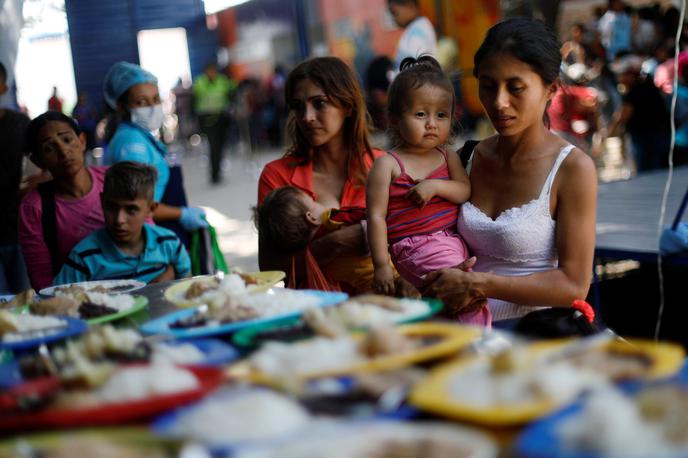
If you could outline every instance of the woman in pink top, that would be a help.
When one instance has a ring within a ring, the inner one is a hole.
[[[19,218],[19,238],[33,289],[39,290],[52,284],[52,280],[66,260],[73,247],[83,238],[94,230],[105,226],[100,201],[106,167],[86,167],[84,161],[86,138],[72,119],[61,113],[47,112],[31,121],[27,129],[27,140],[31,152],[30,159],[39,167],[50,172],[53,179],[28,193],[21,202]]]

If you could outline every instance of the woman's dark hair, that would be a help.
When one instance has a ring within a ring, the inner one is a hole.
[[[29,122],[26,132],[26,144],[30,150],[26,152],[38,156],[40,155],[40,148],[38,136],[41,129],[49,122],[61,122],[66,124],[74,131],[77,136],[81,135],[81,130],[74,119],[62,113],[54,111],[48,111],[38,116]]]
[[[109,167],[105,175],[103,189],[103,197],[107,199],[115,199],[132,200],[143,198],[149,201],[153,200],[155,184],[157,177],[157,169],[142,163],[129,161],[122,161]]]
[[[423,86],[428,85],[442,89],[451,95],[452,102],[450,116],[454,114],[456,100],[454,90],[450,80],[443,71],[438,61],[430,55],[422,55],[417,58],[409,57],[403,59],[400,65],[400,72],[390,86],[388,93],[388,114],[391,119],[400,117],[412,101],[411,96],[412,91],[419,89]],[[399,140],[398,133],[391,130],[392,144]]]
[[[291,106],[297,85],[304,80],[309,80],[321,89],[334,104],[352,112],[345,120],[342,128],[344,147],[348,151],[347,171],[351,170],[349,165],[354,164],[357,170],[357,181],[364,186],[368,171],[364,160],[367,155],[372,162],[374,156],[368,139],[369,127],[369,118],[363,94],[356,77],[351,69],[341,60],[335,57],[319,57],[303,61],[289,73],[285,85],[285,101]],[[309,163],[313,158],[313,147],[297,125],[293,110],[291,110],[287,123],[287,131],[291,141],[291,145],[286,154],[297,159],[303,163]]]
[[[253,220],[262,242],[269,246],[270,250],[283,254],[293,254],[305,249],[311,239],[313,226],[306,220],[305,215],[308,209],[301,199],[304,191],[292,186],[285,186],[273,190],[260,205],[252,208],[253,214]]]
[[[506,20],[495,25],[489,29],[484,40],[474,56],[474,66],[473,73],[475,77],[479,76],[480,65],[489,57],[498,54],[507,54],[529,65],[541,78],[547,86],[558,80],[561,64],[561,45],[556,35],[542,22],[534,19],[518,17]],[[549,127],[549,120],[545,109],[544,123]]]

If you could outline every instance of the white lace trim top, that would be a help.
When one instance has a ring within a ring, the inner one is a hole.
[[[537,198],[523,205],[505,210],[493,220],[470,202],[464,203],[461,207],[457,223],[458,231],[468,245],[470,253],[478,258],[474,271],[486,272],[491,271],[498,275],[519,276],[556,268],[558,264],[556,248],[556,223],[550,213],[550,193],[553,181],[561,164],[573,149],[574,145],[567,145],[560,152]],[[495,321],[520,317],[534,310],[545,308],[517,304],[495,299],[489,299],[489,306]],[[470,176],[473,155],[467,164],[467,171]]]

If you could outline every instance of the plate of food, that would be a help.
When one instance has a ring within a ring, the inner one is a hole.
[[[280,319],[298,317],[306,310],[318,307],[329,307],[347,299],[348,295],[344,293],[309,290],[295,290],[278,288],[269,292],[228,296],[220,302],[212,302],[199,307],[182,309],[143,324],[140,329],[143,333],[168,335],[178,338],[192,338],[229,333],[247,327],[266,323]]]
[[[62,344],[58,344],[42,352],[20,355],[14,360],[0,365],[0,387],[5,388],[47,376],[56,376],[69,383],[80,384],[86,381],[96,380],[103,374],[107,374],[122,362],[131,363],[149,363],[157,361],[165,361],[179,365],[199,367],[218,366],[228,364],[238,358],[238,352],[227,343],[214,339],[198,339],[191,341],[173,341],[149,342],[133,329],[115,328],[110,325],[91,327],[85,334]]]
[[[592,392],[572,405],[527,427],[515,441],[515,450],[518,455],[527,458],[544,458],[554,456],[565,458],[593,458],[638,457],[648,458],[688,456],[688,373],[684,370],[681,376],[665,382],[656,382],[636,386],[631,389],[612,387]]]
[[[286,274],[282,271],[244,272],[233,272],[222,277],[214,276],[197,277],[176,283],[168,288],[164,293],[165,299],[181,307],[191,307],[200,305],[204,303],[222,300],[228,295],[233,295],[247,293],[265,292],[285,278]]]
[[[113,425],[145,420],[171,409],[198,400],[218,387],[223,381],[223,371],[215,367],[182,367],[166,362],[154,362],[150,364],[119,365],[106,371],[91,375],[91,379],[82,379],[80,384],[62,380],[52,393],[43,393],[42,399],[31,398],[32,404],[18,403],[14,408],[0,412],[0,432],[23,431],[42,428]],[[23,385],[15,385],[12,390],[19,393]],[[38,379],[26,383],[37,384]]]
[[[445,323],[419,323],[392,327],[373,328],[367,332],[326,337],[318,337],[290,343],[278,342],[267,342],[247,359],[232,366],[227,370],[230,376],[248,380],[255,383],[274,385],[281,379],[308,379],[344,375],[389,371],[421,363],[455,354],[479,338],[480,330],[474,327]]]
[[[469,458],[497,458],[499,451],[497,444],[485,434],[473,428],[436,422],[417,422],[379,421],[351,421],[331,424],[318,430],[316,434],[305,433],[293,436],[288,440],[257,448],[238,450],[233,456],[240,458],[313,458],[325,456],[332,458],[346,458],[350,457],[369,458],[389,458],[401,456],[411,458],[442,458],[446,457]]]
[[[87,292],[78,292],[74,289],[72,293],[50,297],[31,302],[23,306],[18,310],[38,315],[47,316],[60,315],[83,319],[90,325],[100,324],[118,320],[137,313],[146,308],[149,300],[143,296],[134,296],[127,294],[106,294],[93,291]]]
[[[437,368],[431,375],[414,386],[409,399],[411,404],[426,411],[453,418],[494,426],[512,426],[526,423],[541,417],[574,400],[583,392],[631,379],[652,378],[672,373],[679,369],[683,359],[683,352],[679,347],[669,344],[652,344],[645,342],[605,342],[598,345],[587,345],[596,341],[592,338],[573,341],[518,346],[493,356],[477,356],[456,361]]]
[[[243,446],[253,446],[280,439],[298,432],[311,430],[321,423],[292,397],[260,387],[235,386],[221,389],[195,404],[179,408],[160,417],[153,422],[152,431],[160,437],[187,440],[206,445],[216,454],[224,456]]]
[[[115,428],[91,428],[67,431],[26,434],[21,434],[0,441],[0,456],[21,458],[32,457],[110,457],[133,458],[171,458],[179,456],[181,445],[178,441],[165,440],[154,436],[145,427],[119,427]]]
[[[39,292],[40,295],[45,296],[72,295],[85,292],[92,292],[110,294],[127,293],[145,287],[146,283],[137,280],[129,279],[124,279],[120,280],[101,280],[73,283],[71,284],[57,285],[41,289]]]
[[[86,322],[69,316],[41,316],[30,314],[19,314],[6,311],[0,311],[0,350],[24,350],[37,347],[42,344],[56,341],[81,334],[87,330],[88,326]]]
[[[232,340],[235,345],[245,348],[255,348],[269,340],[292,341],[300,340],[321,333],[328,334],[329,329],[334,328],[349,331],[366,329],[375,326],[394,324],[403,324],[423,320],[439,312],[443,305],[441,301],[434,299],[417,300],[413,299],[402,299],[379,295],[367,294],[353,297],[334,306],[326,309],[315,309],[307,311],[300,318],[291,318],[244,329],[234,333]]]

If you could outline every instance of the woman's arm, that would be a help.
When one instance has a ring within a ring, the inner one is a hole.
[[[385,294],[394,294],[394,274],[389,264],[386,216],[389,197],[389,190],[395,161],[390,156],[382,156],[376,160],[368,176],[366,188],[366,201],[368,228],[368,238],[375,272],[374,285],[376,291]]]
[[[564,163],[559,173],[559,182],[557,188],[556,218],[557,222],[556,245],[558,256],[558,268],[523,276],[502,276],[491,273],[466,272],[456,269],[446,269],[430,274],[428,280],[433,282],[427,290],[440,298],[457,304],[459,309],[467,307],[486,297],[532,306],[555,306],[568,307],[576,299],[585,299],[589,288],[594,254],[597,183],[595,167],[591,159],[580,150],[575,150]]]
[[[457,154],[448,153],[447,158],[450,180],[431,179],[422,181],[408,192],[407,198],[423,207],[432,197],[437,196],[454,203],[459,204],[466,202],[470,197],[470,181],[462,165],[461,165]]]

